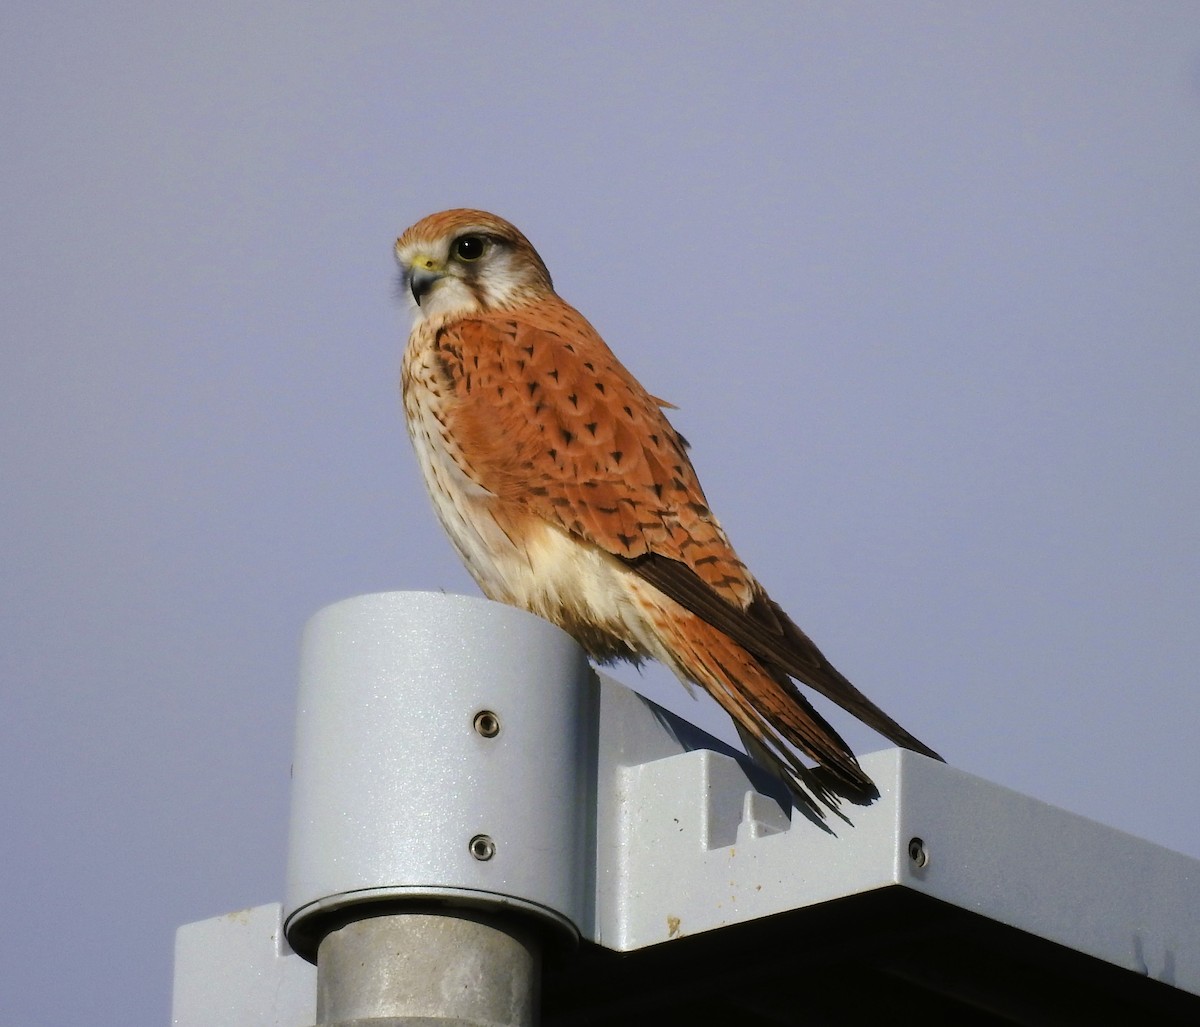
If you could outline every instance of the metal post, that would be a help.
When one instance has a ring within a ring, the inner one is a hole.
[[[320,944],[318,954],[317,1027],[531,1027],[535,1023],[540,975],[540,947],[536,935],[520,918],[477,915],[469,911],[448,909],[431,912],[381,915],[353,921],[329,933]]]
[[[322,1027],[527,1027],[537,1021],[542,946],[571,948],[591,916],[598,684],[576,642],[550,624],[510,607],[450,595],[359,596],[320,611],[306,629],[301,666],[285,928],[291,948],[317,965],[317,1023]]]

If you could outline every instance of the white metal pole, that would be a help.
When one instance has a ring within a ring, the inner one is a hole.
[[[358,597],[324,609],[307,625],[302,652],[284,930],[293,949],[317,963],[319,1027],[525,1027],[536,1022],[542,945],[571,946],[592,918],[598,683],[577,643],[547,622],[510,607],[459,596],[394,593]]]

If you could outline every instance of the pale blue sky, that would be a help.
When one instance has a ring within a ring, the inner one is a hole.
[[[914,732],[969,771],[1200,858],[1198,634],[1200,604],[1200,6],[1189,3],[878,3],[851,4],[319,4],[8,4],[0,16],[0,191],[6,240],[0,260],[3,583],[0,731],[3,1023],[155,1023],[167,1020],[175,926],[281,897],[297,644],[304,621],[322,605],[361,592],[403,588],[475,591],[434,521],[405,438],[395,383],[408,317],[396,294],[390,244],[406,225],[447,205],[483,206],[515,221],[541,251],[562,294],[586,314],[651,391],[671,399],[710,498],[746,561],[841,669]],[[727,736],[722,716],[653,670],[640,686],[692,720]],[[884,744],[843,717],[835,721],[862,751]]]

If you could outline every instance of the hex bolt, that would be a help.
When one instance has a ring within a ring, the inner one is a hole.
[[[929,853],[923,840],[919,837],[913,837],[908,844],[908,854],[911,861],[918,869],[926,867],[929,862]]]
[[[477,733],[485,738],[494,738],[500,733],[500,719],[493,711],[485,709],[476,713],[473,720],[473,726]]]
[[[494,857],[496,850],[496,846],[492,838],[485,834],[478,834],[469,841],[469,851],[476,860],[487,861]]]

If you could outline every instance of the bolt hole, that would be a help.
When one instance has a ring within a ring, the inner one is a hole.
[[[913,864],[918,868],[923,868],[927,866],[929,862],[929,853],[923,840],[918,837],[913,837],[908,844],[908,855]]]
[[[492,838],[485,834],[480,834],[473,837],[469,843],[469,851],[474,858],[480,861],[488,861],[495,855],[496,847]]]
[[[500,721],[498,716],[490,710],[481,710],[475,714],[473,725],[478,734],[485,738],[494,738],[500,733]]]

